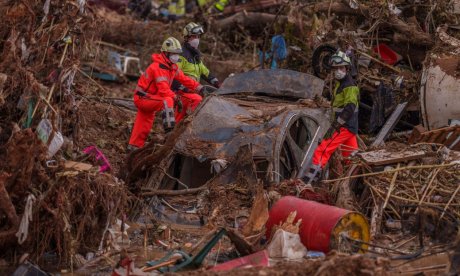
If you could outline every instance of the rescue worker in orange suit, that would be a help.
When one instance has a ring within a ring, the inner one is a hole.
[[[201,78],[216,88],[220,88],[220,83],[217,78],[212,75],[209,70],[204,64],[202,60],[201,54],[198,48],[200,40],[200,36],[204,33],[203,27],[193,22],[191,22],[183,28],[184,42],[183,52],[178,63],[179,68],[188,76],[199,82]],[[178,81],[173,81],[173,90],[177,91],[183,103],[183,107],[181,111],[176,109],[176,123],[180,122],[187,114],[195,110],[196,108],[202,100],[202,96],[196,93],[191,93]]]
[[[340,148],[343,157],[346,158],[350,156],[350,154],[358,149],[357,136],[358,128],[359,89],[356,85],[350,74],[351,60],[345,53],[339,51],[331,57],[331,64],[333,68],[334,77],[336,82],[333,92],[332,106],[333,108],[335,119],[331,126],[333,133],[331,137],[323,140],[316,149],[313,155],[312,165],[307,173],[301,178],[304,183],[309,184],[320,179],[322,170],[328,162],[331,156],[337,148]]]
[[[134,95],[134,103],[138,110],[129,142],[128,151],[143,147],[154,122],[155,113],[167,109],[166,111],[171,110],[171,116],[174,121],[173,109],[175,104],[180,108],[182,104],[179,98],[171,89],[172,80],[177,80],[185,86],[189,91],[200,91],[204,87],[191,78],[186,76],[178,67],[176,63],[179,61],[179,56],[182,52],[182,48],[180,43],[175,37],[170,37],[162,43],[161,53],[152,55],[152,63],[140,77]],[[174,125],[167,125],[172,128]],[[164,112],[163,116],[168,115]]]

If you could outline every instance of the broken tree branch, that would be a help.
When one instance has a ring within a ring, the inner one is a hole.
[[[450,205],[452,201],[453,201],[460,189],[460,185],[458,185],[456,189],[452,195],[448,202],[444,208],[439,220],[440,221],[443,217],[446,211]]]
[[[197,188],[186,189],[182,190],[154,190],[141,193],[140,196],[146,197],[158,195],[174,196],[181,195],[192,194],[197,193],[201,191],[203,191],[207,189],[207,186],[205,185],[202,186]]]
[[[270,14],[266,13],[250,12],[240,12],[232,16],[216,21],[213,26],[216,30],[221,31],[225,31],[234,28],[238,25],[240,25],[244,27],[261,26],[272,23],[276,19],[277,15]],[[284,24],[287,20],[287,16],[278,16],[278,20],[279,20]]]
[[[364,56],[370,59],[375,62],[379,63],[379,64],[384,66],[398,73],[401,73],[401,70],[395,67],[383,62],[380,60],[376,58],[371,56],[366,53],[359,50],[355,50],[358,52],[363,56]]]
[[[383,205],[383,209],[385,209],[388,202],[390,198],[391,192],[393,191],[396,181],[399,171],[398,171],[396,172],[395,172],[391,181],[387,196]],[[397,169],[400,168],[400,163],[398,163],[397,168]]]
[[[325,1],[315,4],[312,9],[316,12],[322,12],[326,13],[330,12],[338,14],[355,15],[359,15],[367,17],[369,16],[369,8],[359,9],[356,10],[343,3],[337,2]],[[307,7],[311,8],[311,5]]]
[[[370,227],[370,234],[371,238],[375,238],[375,235],[380,233],[381,226],[383,213],[383,207],[382,202],[380,199],[378,202],[374,202],[374,207],[372,213]]]
[[[227,6],[224,10],[223,15],[227,15],[238,12],[245,11],[250,11],[272,7],[283,4],[283,0],[259,0],[257,1],[251,1],[248,3],[244,4]]]
[[[403,35],[409,39],[405,42],[412,43],[416,43],[417,45],[430,47],[434,46],[434,41],[430,34],[422,31],[418,30],[415,26],[408,24],[396,16],[390,16],[386,22],[399,33],[403,34]]]
[[[15,228],[19,225],[19,218],[16,212],[16,210],[5,187],[5,183],[7,179],[9,176],[7,173],[3,173],[0,177],[0,210],[2,210],[6,215],[10,222],[12,227]]]

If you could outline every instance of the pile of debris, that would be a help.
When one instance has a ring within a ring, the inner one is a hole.
[[[360,114],[360,128],[363,133],[374,133],[384,124],[386,119],[399,103],[407,102],[407,112],[400,121],[398,128],[404,130],[411,129],[422,120],[426,126],[428,121],[437,121],[439,115],[434,111],[444,107],[446,114],[442,118],[455,115],[455,105],[440,105],[454,98],[455,92],[450,89],[459,83],[454,73],[458,63],[458,51],[459,39],[458,24],[460,17],[457,1],[440,1],[433,3],[426,1],[419,3],[403,0],[390,3],[370,1],[317,1],[305,4],[293,2],[269,1],[257,4],[251,3],[232,6],[224,13],[230,17],[210,17],[205,20],[209,30],[202,44],[202,48],[205,53],[210,52],[212,58],[235,56],[247,61],[247,68],[264,68],[266,64],[261,57],[272,52],[274,47],[269,40],[276,35],[281,35],[285,38],[288,51],[287,58],[278,62],[278,68],[283,68],[312,73],[326,80],[324,95],[330,97],[331,85],[329,59],[330,55],[339,49],[352,57],[352,75],[357,81],[361,91]],[[444,124],[426,128],[432,129],[447,125],[445,121]],[[435,100],[441,90],[441,101]]]
[[[109,147],[102,143],[101,138],[112,139],[119,126],[106,123],[114,116],[123,116],[126,125],[129,118],[125,112],[109,106],[101,107],[86,96],[94,91],[94,81],[90,83],[80,68],[82,59],[87,57],[89,45],[96,34],[96,22],[93,15],[86,7],[85,1],[48,1],[5,1],[0,6],[0,11],[2,15],[0,76],[0,153],[3,157],[0,161],[0,243],[3,249],[2,257],[13,263],[17,263],[22,253],[31,253],[30,258],[37,262],[42,262],[47,258],[54,258],[55,265],[72,263],[76,255],[104,249],[108,233],[103,228],[109,228],[124,211],[129,201],[128,193],[122,182],[108,172],[121,163],[121,159],[111,164],[102,151]],[[85,108],[94,103],[97,109],[106,115],[85,114]],[[92,122],[97,118],[101,126],[93,136],[85,133],[99,127]],[[122,147],[118,145],[114,150],[119,151]]]
[[[457,222],[460,217],[460,213],[458,209],[460,198],[458,181],[459,177],[459,156],[458,152],[448,150],[444,147],[439,147],[435,152],[430,145],[416,145],[412,146],[391,144],[382,149],[364,152],[357,155],[362,159],[364,169],[363,174],[351,176],[354,178],[361,178],[364,189],[357,200],[358,208],[368,213],[372,220],[374,235],[381,233],[382,227],[387,221],[398,222],[399,228],[407,222],[409,216],[419,215],[428,209],[432,210],[434,221],[423,223],[430,223],[435,227],[430,230],[430,234],[442,238],[455,236],[458,227]],[[411,226],[417,228],[416,224]]]
[[[318,46],[312,54],[312,66],[317,76],[325,77],[329,68],[328,63],[331,53],[338,49],[348,53],[352,58],[352,74],[358,82],[361,91],[360,114],[360,129],[367,133],[373,133],[381,127],[398,103],[408,102],[408,113],[400,123],[402,128],[411,129],[416,123],[417,111],[433,104],[433,108],[438,106],[431,102],[431,94],[435,93],[433,87],[420,91],[419,86],[433,81],[429,75],[430,61],[442,59],[450,60],[454,59],[459,36],[456,26],[460,19],[458,8],[450,5],[450,1],[439,1],[435,3],[417,4],[410,1],[395,1],[391,3],[370,1],[326,1],[321,3],[309,4],[303,9],[313,15],[313,31],[309,44]],[[447,88],[440,98],[453,94],[448,87],[452,80],[441,80],[438,87]],[[448,67],[440,65],[442,71],[449,72]],[[436,115],[428,114],[424,111],[423,118]],[[448,105],[446,112],[453,114]],[[436,75],[443,76],[442,72]]]
[[[227,79],[219,94],[206,97],[198,109],[165,138],[159,128],[149,144],[125,158],[125,150],[136,108],[130,100],[136,79],[168,36],[182,37],[182,28],[189,20],[182,19],[172,24],[153,21],[140,21],[129,15],[86,6],[86,1],[29,0],[1,3],[0,10],[4,16],[4,27],[0,32],[0,152],[2,156],[0,178],[0,244],[6,249],[1,257],[17,263],[17,253],[32,252],[34,261],[44,263],[54,257],[66,267],[114,271],[115,274],[171,272],[204,266],[213,271],[198,270],[189,274],[223,273],[231,269],[251,266],[241,274],[280,273],[305,274],[305,270],[319,275],[373,273],[384,276],[387,272],[446,270],[448,258],[444,256],[442,265],[411,267],[394,263],[401,259],[419,260],[453,248],[445,244],[457,234],[460,216],[459,171],[459,135],[457,97],[460,36],[458,31],[459,13],[457,1],[341,1],[302,2],[284,1],[256,1],[227,7],[222,14],[210,16],[194,15],[208,30],[200,45],[208,65],[222,81],[232,73],[251,71]],[[329,58],[339,48],[352,57],[352,72],[361,90],[360,115],[361,123],[360,151],[350,159],[350,164],[333,166],[328,179],[313,188],[296,179],[310,158],[311,146],[319,142],[329,126],[328,102],[319,99],[322,94],[327,97],[332,87],[329,71]],[[279,34],[289,49],[288,56],[275,62],[278,67],[316,74],[319,78],[287,70],[250,70],[272,66]],[[301,262],[278,263],[279,258]],[[394,138],[404,144],[384,142]],[[159,251],[151,257],[146,251]],[[347,255],[360,252],[367,255]]]

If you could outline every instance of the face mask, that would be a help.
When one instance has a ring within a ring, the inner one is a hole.
[[[343,79],[346,75],[346,71],[345,71],[338,69],[334,71],[334,77],[338,80],[339,80]]]
[[[174,63],[174,64],[178,62],[180,57],[178,54],[173,54],[169,56],[169,60],[173,63]]]
[[[191,46],[196,49],[197,49],[200,41],[199,38],[195,38],[193,39],[188,42],[190,45]]]

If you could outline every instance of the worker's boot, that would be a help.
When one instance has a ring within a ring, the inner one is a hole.
[[[166,101],[164,101],[164,109],[162,113],[163,125],[163,126],[165,133],[167,133],[174,129],[176,123],[175,120],[174,112],[173,108],[168,107]]]
[[[301,178],[301,179],[304,183],[308,185],[314,183],[318,183],[321,178],[321,173],[322,169],[321,169],[320,165],[312,165],[309,170],[307,174],[302,177]]]

